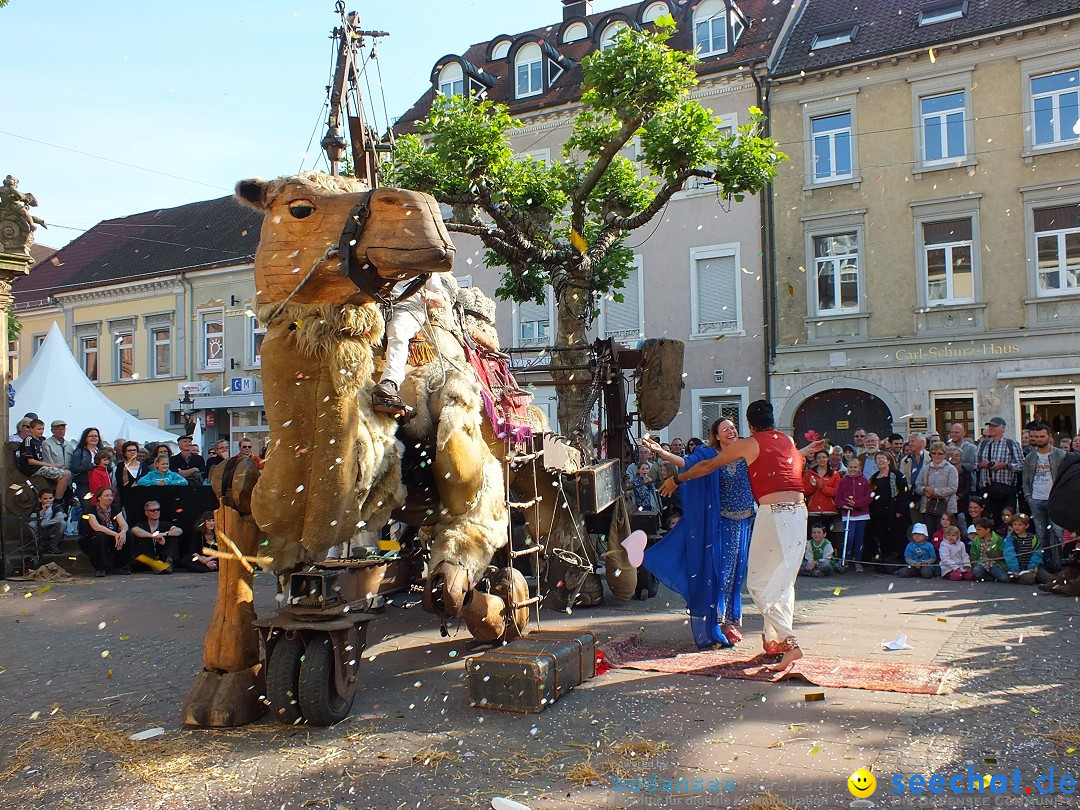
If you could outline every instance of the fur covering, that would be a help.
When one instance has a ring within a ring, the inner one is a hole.
[[[265,409],[274,440],[268,452],[266,466],[252,496],[252,512],[268,539],[267,551],[278,571],[319,558],[328,548],[349,539],[359,525],[381,525],[406,496],[399,476],[402,447],[395,437],[396,421],[371,409],[372,353],[384,330],[381,315],[375,306],[290,306],[268,327],[263,346],[263,382]]]

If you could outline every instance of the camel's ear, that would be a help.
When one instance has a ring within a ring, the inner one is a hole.
[[[237,197],[242,201],[254,208],[265,211],[266,209],[266,193],[268,185],[267,181],[262,180],[258,178],[243,179],[237,183],[235,191]]]

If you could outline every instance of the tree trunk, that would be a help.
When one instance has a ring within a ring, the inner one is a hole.
[[[557,352],[553,358],[553,365],[564,367],[583,367],[575,370],[553,372],[553,378],[560,383],[557,388],[559,430],[565,436],[573,438],[586,404],[591,376],[588,366],[588,351],[589,345],[586,327],[581,315],[586,311],[589,302],[585,299],[587,286],[585,277],[573,268],[566,268],[570,281],[557,303],[557,333],[555,343],[556,348],[566,350]],[[589,454],[585,458],[590,459],[597,426],[593,424],[591,415],[586,419],[584,436],[576,437],[575,443]]]

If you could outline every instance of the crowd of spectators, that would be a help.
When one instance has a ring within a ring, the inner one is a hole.
[[[67,423],[61,419],[51,421],[49,437],[45,436],[45,422],[32,412],[19,420],[9,442],[17,469],[29,480],[37,494],[37,507],[26,521],[25,529],[42,554],[59,553],[64,536],[77,536],[79,549],[88,557],[98,577],[142,570],[170,575],[177,568],[206,573],[217,570],[217,558],[203,553],[204,549],[216,549],[213,512],[204,512],[189,533],[162,517],[162,504],[156,500],[145,500],[137,515],[125,514],[122,492],[143,487],[208,487],[210,469],[231,457],[228,440],[217,440],[207,459],[202,456],[190,435],[176,438],[177,453],[166,443],[146,444],[120,439],[109,445],[95,426],[84,429],[76,442],[67,438]],[[250,439],[240,440],[239,455],[251,457],[261,468],[262,464]],[[161,489],[162,496],[174,490]]]

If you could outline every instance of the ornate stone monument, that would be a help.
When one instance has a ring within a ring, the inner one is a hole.
[[[45,224],[43,220],[33,215],[29,210],[38,204],[34,195],[18,191],[18,180],[9,174],[0,187],[0,335],[6,343],[8,330],[8,311],[12,302],[12,284],[16,277],[28,274],[33,263],[30,252],[36,226]],[[11,381],[8,377],[8,363],[0,363],[0,435],[4,443],[10,434],[9,423],[8,388]],[[3,480],[4,465],[0,465],[0,492],[7,493],[7,481]]]

